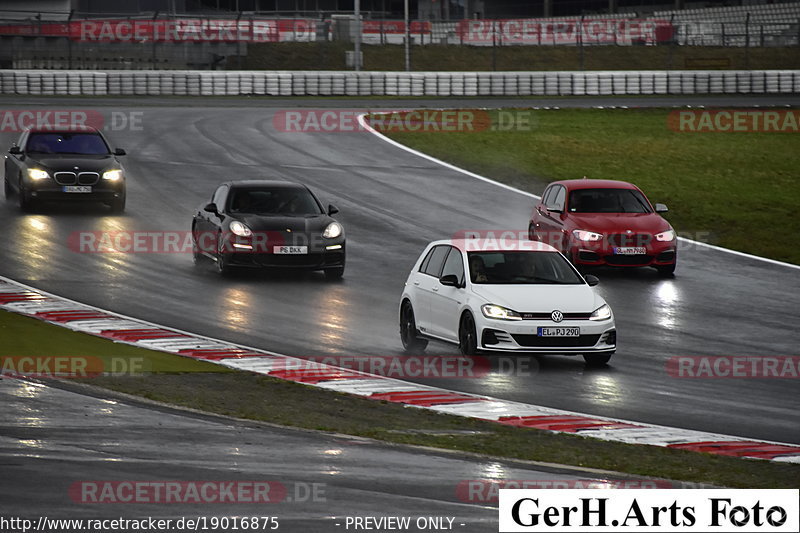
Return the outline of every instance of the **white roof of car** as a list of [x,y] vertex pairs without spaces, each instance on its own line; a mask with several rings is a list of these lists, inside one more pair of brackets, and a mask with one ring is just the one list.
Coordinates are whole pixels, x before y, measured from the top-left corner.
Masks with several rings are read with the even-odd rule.
[[450,239],[434,241],[430,245],[439,245],[444,244],[454,246],[462,251],[471,252],[521,251],[530,252],[554,252],[558,250],[551,245],[541,242],[517,237],[519,232],[511,231],[477,231],[465,233]]

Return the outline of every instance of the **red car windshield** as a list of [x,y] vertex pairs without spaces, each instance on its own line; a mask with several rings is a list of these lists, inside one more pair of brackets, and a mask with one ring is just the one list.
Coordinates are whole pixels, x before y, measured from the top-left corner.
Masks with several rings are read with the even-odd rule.
[[608,188],[598,189],[579,189],[571,191],[569,198],[568,212],[573,213],[651,213],[652,209],[643,194],[637,190],[629,189]]

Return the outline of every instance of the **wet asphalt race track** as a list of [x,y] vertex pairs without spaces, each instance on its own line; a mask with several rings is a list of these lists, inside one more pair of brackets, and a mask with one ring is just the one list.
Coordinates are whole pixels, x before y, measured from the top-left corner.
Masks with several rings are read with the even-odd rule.
[[[605,478],[573,468],[496,461],[457,454],[386,445],[365,439],[286,429],[141,405],[112,398],[97,398],[17,380],[2,379],[0,385],[2,405],[0,443],[0,517],[22,517],[37,522],[40,517],[80,519],[114,518],[143,519],[149,517],[172,520],[205,518],[210,530],[224,530],[214,527],[213,517],[277,517],[280,530],[312,533],[345,530],[346,516],[448,517],[454,520],[453,529],[466,533],[497,531],[496,491],[492,502],[488,484],[476,481],[488,479],[527,480],[545,487],[558,483],[602,484]],[[193,480],[197,488],[216,481],[197,504],[188,490],[168,499],[165,489],[137,497],[135,506],[121,501],[130,496],[123,487],[102,482],[109,480],[140,482]],[[170,531],[189,531],[192,527],[172,527]],[[51,528],[55,531],[76,531],[81,528]],[[243,491],[228,488],[235,481]],[[262,484],[254,494],[253,482]]]
[[[302,107],[512,105],[516,106],[669,105],[678,104],[739,106],[800,103],[800,97],[747,98],[706,98],[586,99],[431,101],[347,101],[220,99],[135,99],[70,100],[4,99],[5,109],[96,109],[104,114],[141,112],[141,131],[108,131],[113,143],[128,150],[128,207],[124,216],[111,216],[101,207],[50,208],[24,215],[13,202],[0,203],[2,275],[66,297],[172,327],[292,355],[402,355],[397,326],[397,302],[408,271],[426,242],[467,229],[526,229],[533,199],[448,169],[385,143],[368,133],[286,133],[275,130],[272,118],[278,110]],[[675,279],[662,279],[650,268],[628,273],[601,270],[599,290],[615,310],[620,344],[609,368],[589,369],[579,357],[497,358],[488,376],[408,379],[447,388],[586,413],[777,441],[800,443],[800,388],[798,379],[691,379],[670,377],[665,368],[670,357],[689,355],[797,355],[797,320],[800,307],[800,270],[704,248],[683,246]],[[215,185],[224,180],[268,177],[306,182],[323,200],[339,206],[348,237],[348,264],[343,282],[329,282],[320,274],[297,275],[252,273],[222,279],[210,268],[194,268],[190,254],[85,254],[69,249],[70,236],[81,231],[188,231],[196,207],[208,201]],[[427,354],[454,355],[458,349],[431,342]],[[6,150],[17,135],[2,132],[0,144]]]

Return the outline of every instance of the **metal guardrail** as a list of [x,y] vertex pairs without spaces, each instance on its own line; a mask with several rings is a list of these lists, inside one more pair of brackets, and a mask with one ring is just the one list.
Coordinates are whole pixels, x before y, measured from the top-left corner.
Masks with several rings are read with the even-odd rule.
[[290,71],[166,71],[2,70],[0,74],[0,93],[24,95],[219,96],[227,95],[306,96],[517,96],[737,94],[800,93],[800,70],[724,71],[599,71],[537,72],[408,72]]

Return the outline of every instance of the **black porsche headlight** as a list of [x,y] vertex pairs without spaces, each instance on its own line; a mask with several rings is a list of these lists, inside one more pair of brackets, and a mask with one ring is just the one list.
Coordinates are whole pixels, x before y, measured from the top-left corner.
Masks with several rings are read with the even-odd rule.
[[328,238],[330,239],[338,237],[343,234],[343,229],[342,225],[337,222],[331,222],[325,229],[322,234],[323,238]]

